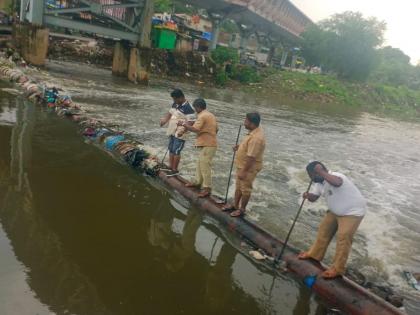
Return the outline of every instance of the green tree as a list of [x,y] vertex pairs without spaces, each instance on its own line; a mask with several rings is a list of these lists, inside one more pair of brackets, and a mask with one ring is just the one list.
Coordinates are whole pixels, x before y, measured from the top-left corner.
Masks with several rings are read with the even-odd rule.
[[230,60],[233,64],[234,64],[238,63],[239,59],[238,52],[237,50],[233,48],[225,47],[218,46],[216,49],[211,52],[211,57],[216,64],[221,65]]
[[222,30],[226,32],[231,34],[234,33],[238,33],[239,31],[239,29],[237,25],[234,21],[228,19],[224,21],[223,21],[221,25]]
[[331,51],[332,43],[335,38],[335,34],[326,31],[322,29],[317,25],[313,25],[306,30],[303,35],[304,40],[302,44],[302,53],[308,65],[319,65],[324,67],[328,64],[330,51]]
[[159,13],[170,12],[171,12],[173,5],[173,1],[171,0],[154,0],[154,6],[155,12]]
[[311,61],[316,61],[321,64],[326,68],[337,73],[339,77],[355,80],[365,80],[369,75],[376,65],[377,59],[376,48],[382,44],[386,27],[386,23],[375,18],[366,18],[359,12],[352,12],[348,11],[341,14],[337,14],[319,23],[318,28],[310,28],[303,36],[305,40],[303,55]]
[[409,86],[412,81],[416,75],[414,67],[410,63],[410,57],[405,54],[400,49],[391,47],[392,46],[387,46],[382,48],[377,51],[378,54],[379,64],[377,68],[371,75],[371,81],[378,82],[395,86],[405,85]]

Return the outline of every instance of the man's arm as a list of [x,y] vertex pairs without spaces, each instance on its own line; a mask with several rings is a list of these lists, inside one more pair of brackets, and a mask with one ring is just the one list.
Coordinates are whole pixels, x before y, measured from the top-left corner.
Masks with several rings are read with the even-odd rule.
[[199,117],[198,116],[197,120],[195,120],[195,123],[192,119],[192,117],[188,117],[190,118],[190,120],[178,122],[178,125],[182,125],[187,130],[195,133],[199,133],[201,130],[204,124],[203,118]]
[[167,112],[165,116],[164,117],[160,119],[160,126],[162,127],[167,124],[170,119],[172,115],[170,112]]
[[319,164],[317,164],[314,170],[318,175],[322,177],[330,184],[335,187],[340,187],[343,183],[343,179],[337,176],[330,174]]
[[186,128],[186,130],[196,133],[199,133],[200,131],[201,130],[196,127],[195,128],[195,123],[193,126],[193,122],[183,121],[184,122],[179,122],[178,125],[181,125]]
[[309,200],[311,202],[316,202],[319,198],[321,196],[317,195],[316,195],[312,193],[305,192],[303,195],[303,198]]

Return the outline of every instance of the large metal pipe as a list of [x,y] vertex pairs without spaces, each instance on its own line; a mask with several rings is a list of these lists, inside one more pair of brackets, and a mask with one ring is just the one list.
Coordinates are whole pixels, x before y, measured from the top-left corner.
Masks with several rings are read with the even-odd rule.
[[[399,315],[403,314],[400,310],[349,279],[345,277],[339,278],[332,280],[325,280],[319,276],[312,289],[317,294],[331,306],[336,307],[349,314],[362,315]],[[251,222],[243,218],[233,218],[228,214],[220,210],[222,206],[210,198],[198,198],[198,190],[185,187],[185,180],[180,177],[167,177],[164,172],[159,172],[158,176],[161,180],[193,203],[198,207],[204,210],[221,224],[229,230],[234,232],[247,239],[258,247],[274,257],[278,255],[283,245],[282,241],[276,238],[268,232]],[[310,275],[320,275],[326,268],[318,262],[311,260],[302,260],[297,258],[298,251],[288,245],[283,255],[283,259],[287,264],[287,269],[302,279]]]

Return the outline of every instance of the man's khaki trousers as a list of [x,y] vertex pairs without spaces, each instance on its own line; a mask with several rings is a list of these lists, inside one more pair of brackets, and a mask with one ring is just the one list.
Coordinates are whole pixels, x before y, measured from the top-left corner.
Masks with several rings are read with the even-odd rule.
[[212,162],[216,152],[217,147],[198,147],[199,152],[199,157],[197,162],[196,171],[196,175],[195,179],[194,184],[199,185],[203,188],[210,189],[212,188],[212,177],[211,173],[212,167]]
[[309,256],[319,261],[321,261],[324,257],[329,244],[336,233],[337,233],[337,238],[336,251],[333,263],[333,266],[338,274],[344,274],[348,257],[351,250],[353,237],[363,218],[363,216],[338,216],[329,211],[328,212],[320,224],[316,240],[308,252]]

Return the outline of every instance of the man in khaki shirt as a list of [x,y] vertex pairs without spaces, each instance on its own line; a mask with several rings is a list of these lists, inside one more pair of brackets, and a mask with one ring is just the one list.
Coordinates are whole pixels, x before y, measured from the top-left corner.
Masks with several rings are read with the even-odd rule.
[[197,114],[197,119],[192,126],[187,123],[181,124],[189,131],[191,131],[197,134],[196,142],[196,146],[199,150],[199,157],[197,163],[195,180],[191,183],[185,185],[188,187],[199,187],[203,190],[197,195],[202,198],[211,195],[212,183],[212,178],[211,174],[212,162],[217,149],[217,135],[218,127],[216,118],[213,114],[206,110],[207,106],[204,99],[198,99],[194,101],[193,106]]
[[233,149],[237,151],[236,155],[235,164],[237,169],[236,174],[236,185],[234,205],[228,205],[221,209],[224,211],[234,210],[231,214],[232,217],[239,217],[244,215],[251,195],[253,182],[262,168],[263,158],[266,142],[264,133],[261,127],[259,127],[261,119],[260,114],[256,113],[248,113],[244,122],[245,128],[250,131],[244,138],[240,145]]

